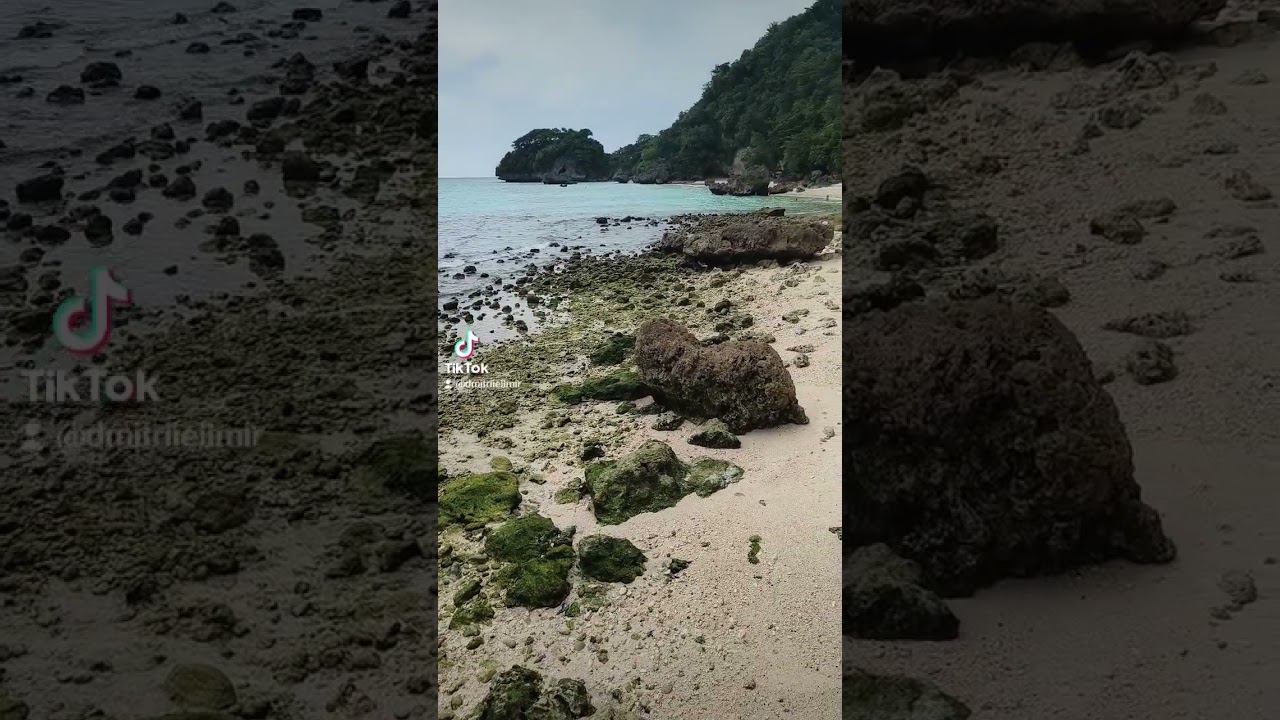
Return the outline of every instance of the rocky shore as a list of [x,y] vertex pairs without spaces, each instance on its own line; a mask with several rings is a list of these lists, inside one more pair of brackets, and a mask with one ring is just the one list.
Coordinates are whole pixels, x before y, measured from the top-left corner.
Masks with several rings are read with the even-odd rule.
[[[931,1],[915,17],[895,16],[883,2],[846,2],[845,385],[845,718],[1210,717],[1266,718],[1280,700],[1262,669],[1275,663],[1273,597],[1279,582],[1269,520],[1251,508],[1276,504],[1277,404],[1272,373],[1280,352],[1264,328],[1275,321],[1276,284],[1268,231],[1275,227],[1273,143],[1264,121],[1279,103],[1266,72],[1276,58],[1276,7],[1268,2],[1046,3],[996,3],[978,8]],[[913,22],[927,28],[927,44],[893,43]]]
[[[404,5],[397,11],[416,25],[412,39],[363,47],[338,66],[318,68],[298,52],[280,53],[273,95],[199,124],[199,108],[187,107],[142,138],[121,139],[97,157],[97,171],[49,165],[4,201],[7,242],[22,249],[20,264],[6,270],[8,373],[67,362],[48,336],[49,313],[81,281],[68,276],[76,253],[116,268],[127,284],[156,271],[132,251],[139,234],[170,226],[205,232],[171,271],[173,301],[120,309],[111,343],[100,356],[77,363],[117,373],[143,367],[158,378],[156,403],[44,404],[6,396],[3,463],[9,501],[0,512],[0,714],[7,718],[193,718],[434,717],[435,610],[434,496],[426,483],[436,463],[434,428],[435,377],[422,371],[436,336],[418,311],[432,302],[435,268],[435,5]],[[60,431],[100,425],[120,430],[165,427],[251,428],[256,441],[245,447],[69,447]],[[184,271],[212,256],[226,270],[210,288],[193,282]],[[159,209],[150,220],[129,212],[145,203]]]
[[[673,222],[659,248],[639,255],[583,256],[556,271],[538,270],[517,284],[524,300],[546,310],[546,329],[481,349],[469,362],[486,366],[485,375],[441,377],[441,717],[564,717],[621,718],[660,717],[838,717],[837,649],[827,642],[838,622],[838,426],[836,402],[840,259],[834,222],[750,215],[684,217]],[[755,240],[770,234],[797,239],[797,249],[775,258]],[[683,252],[701,246],[718,248],[709,254]],[[442,337],[442,364],[453,346]]]

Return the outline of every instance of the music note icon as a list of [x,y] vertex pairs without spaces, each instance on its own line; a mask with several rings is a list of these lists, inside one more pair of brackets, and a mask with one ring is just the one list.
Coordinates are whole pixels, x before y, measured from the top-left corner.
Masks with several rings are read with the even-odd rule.
[[454,348],[454,353],[457,358],[465,360],[469,358],[475,353],[475,344],[479,337],[467,327],[464,338],[456,342]]
[[128,306],[133,304],[132,293],[119,282],[106,267],[97,266],[90,270],[90,291],[88,296],[73,296],[61,303],[53,315],[52,327],[55,338],[71,352],[80,355],[94,355],[109,342],[112,325],[112,312],[115,305]]

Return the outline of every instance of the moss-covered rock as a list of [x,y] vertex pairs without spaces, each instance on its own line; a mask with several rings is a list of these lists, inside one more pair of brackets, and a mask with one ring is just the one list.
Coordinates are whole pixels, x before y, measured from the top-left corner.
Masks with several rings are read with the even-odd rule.
[[718,419],[712,419],[705,423],[700,431],[689,438],[688,442],[693,445],[709,448],[724,449],[735,449],[741,447],[741,442],[737,436],[732,433],[726,424]]
[[684,482],[687,489],[702,497],[706,497],[738,481],[743,474],[742,468],[727,462],[710,458],[700,458],[691,465]]
[[533,513],[512,519],[492,531],[485,543],[486,551],[495,558],[510,562],[517,562],[536,559],[545,555],[560,538],[560,532],[551,520],[539,514]]
[[762,538],[758,535],[752,535],[749,540],[749,546],[748,561],[752,564],[759,564],[759,554],[762,548]]
[[491,605],[482,598],[473,598],[456,609],[450,621],[449,628],[456,628],[463,627],[477,623],[482,623],[494,618],[494,612]]
[[604,535],[595,535],[583,539],[579,544],[578,551],[581,570],[585,577],[599,581],[629,583],[644,573],[647,558],[637,547],[628,540]]
[[944,694],[934,686],[923,681],[897,676],[878,676],[855,670],[842,679],[842,720],[966,720],[972,713],[964,704]]
[[639,513],[652,512],[674,506],[686,493],[682,483],[687,470],[668,445],[659,441],[649,441],[631,454],[619,460],[594,463],[586,468],[586,488],[592,498],[595,515],[603,524],[618,524]]
[[570,384],[562,384],[554,387],[551,392],[552,396],[564,404],[575,405],[582,403],[583,398],[581,390],[578,386]]
[[509,604],[527,607],[556,607],[567,597],[571,589],[568,576],[573,563],[571,558],[542,558],[526,562],[509,564],[498,573],[496,582],[506,589],[506,599]]
[[490,686],[489,692],[470,720],[574,720],[592,715],[595,711],[584,683],[578,680],[563,678],[544,687],[542,676],[536,671],[520,666],[514,666],[496,677]]
[[358,464],[376,480],[389,490],[402,493],[424,501],[436,501],[438,489],[437,455],[435,442],[418,432],[381,439],[375,442],[362,454]]
[[536,671],[517,665],[499,674],[491,683],[489,692],[473,716],[473,720],[524,720],[527,712],[539,698],[542,688],[542,676]]
[[653,392],[647,387],[636,372],[631,370],[620,369],[599,377],[584,380],[579,389],[583,398],[599,400],[610,400],[619,401],[640,399],[649,395]]
[[455,606],[460,606],[477,595],[481,589],[482,585],[480,579],[473,577],[463,581],[455,592],[452,599]]
[[633,335],[617,334],[611,336],[588,356],[592,364],[599,367],[618,365],[623,362],[627,355],[634,346],[635,340]]
[[467,525],[494,522],[507,518],[520,504],[521,498],[516,477],[505,471],[463,476],[446,482],[440,491],[439,507],[442,523],[454,523]]
[[528,607],[556,607],[570,592],[568,577],[574,561],[570,538],[559,530],[549,518],[536,514],[530,514],[511,520],[494,530],[486,541],[486,550],[494,557],[507,563],[495,576],[495,583],[505,590],[506,601],[511,604]]

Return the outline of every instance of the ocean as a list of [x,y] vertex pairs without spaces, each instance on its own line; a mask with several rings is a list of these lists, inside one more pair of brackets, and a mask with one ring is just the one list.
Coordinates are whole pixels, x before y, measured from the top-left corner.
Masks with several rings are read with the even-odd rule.
[[[790,214],[831,214],[840,211],[838,202],[781,195],[765,197],[716,196],[700,185],[647,185],[607,182],[580,183],[565,187],[535,183],[509,183],[493,178],[440,178],[439,183],[439,301],[438,314],[441,337],[448,337],[458,328],[457,313],[444,310],[455,301],[464,309],[475,300],[474,295],[487,286],[513,281],[530,262],[542,266],[573,253],[639,252],[661,238],[667,219],[678,214],[744,212],[766,207],[785,207]],[[469,327],[481,337],[500,338],[510,334],[495,311],[477,310]],[[644,219],[616,225],[611,221],[628,217]],[[596,220],[601,217],[611,218],[608,226],[601,226]],[[516,314],[521,319],[532,322],[526,315]]]

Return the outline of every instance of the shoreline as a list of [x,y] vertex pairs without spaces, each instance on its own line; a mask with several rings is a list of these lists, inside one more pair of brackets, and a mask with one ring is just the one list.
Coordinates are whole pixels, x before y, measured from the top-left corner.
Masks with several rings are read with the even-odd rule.
[[[471,574],[454,565],[441,568],[441,718],[465,717],[487,693],[485,678],[519,663],[552,678],[582,679],[602,717],[629,718],[642,707],[659,717],[808,717],[834,720],[839,714],[839,649],[826,641],[839,626],[839,496],[840,352],[839,303],[841,260],[836,241],[816,260],[783,266],[771,263],[695,272],[662,255],[587,259],[563,276],[546,277],[548,291],[558,279],[572,285],[564,325],[487,348],[476,360],[489,366],[486,379],[520,382],[517,390],[441,390],[441,465],[452,478],[511,463],[520,480],[521,514],[537,512],[583,536],[601,533],[630,540],[649,558],[643,575],[627,585],[609,583],[601,595],[575,571],[569,577],[575,589],[559,608],[533,610],[493,603],[494,620],[462,628],[447,628],[456,610],[447,600]],[[745,433],[740,450],[708,450],[689,445],[686,439],[700,428],[689,421],[675,431],[655,430],[646,398],[631,404],[608,401],[563,405],[548,394],[555,384],[597,374],[584,357],[607,331],[630,332],[644,317],[671,316],[705,336],[716,320],[707,310],[723,300],[733,302],[735,312],[757,319],[745,334],[768,335],[787,365],[811,422]],[[690,494],[672,508],[638,515],[616,525],[600,525],[585,500],[564,501],[563,493],[582,479],[584,442],[600,448],[606,458],[621,457],[651,438],[667,443],[684,462],[705,455],[742,466],[741,480],[705,498]],[[441,529],[441,556],[468,556],[483,549],[456,529]],[[748,563],[749,536],[761,537],[760,564]],[[690,563],[675,577],[666,568],[673,557]],[[638,688],[627,681],[638,675],[646,678]],[[811,344],[804,354],[786,349]],[[678,304],[669,290],[680,287]]]

